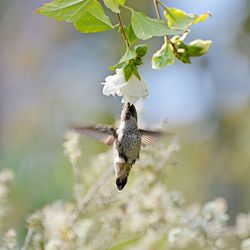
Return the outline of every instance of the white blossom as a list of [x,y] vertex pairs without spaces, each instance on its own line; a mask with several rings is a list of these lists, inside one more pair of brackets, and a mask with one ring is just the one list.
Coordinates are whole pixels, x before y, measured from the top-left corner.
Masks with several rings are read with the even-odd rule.
[[118,96],[122,96],[122,103],[128,103],[126,102],[135,103],[138,99],[142,98],[146,98],[148,95],[148,90],[146,82],[144,80],[140,80],[134,75],[132,75],[130,79],[126,82],[125,79],[122,69],[117,69],[115,75],[111,75],[105,78],[105,82],[101,83],[104,85],[103,90],[103,94],[109,96],[111,95],[115,97],[116,95]]
[[244,250],[250,250],[250,238],[246,239],[241,243],[241,249]]
[[73,131],[69,131],[65,134],[65,138],[66,140],[63,144],[64,152],[67,157],[68,157],[70,162],[74,165],[75,165],[78,159],[81,155],[81,151],[78,146],[79,140],[79,134]]

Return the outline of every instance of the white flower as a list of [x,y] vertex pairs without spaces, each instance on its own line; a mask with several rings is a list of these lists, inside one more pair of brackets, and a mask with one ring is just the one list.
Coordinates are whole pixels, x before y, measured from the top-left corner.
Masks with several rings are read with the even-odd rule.
[[241,243],[241,249],[244,250],[250,250],[250,238],[249,238],[245,240]]
[[146,82],[142,80],[140,80],[134,75],[132,75],[130,79],[126,82],[124,77],[123,70],[121,69],[117,69],[115,75],[111,75],[105,78],[105,82],[101,83],[104,85],[103,90],[103,94],[108,96],[111,95],[116,96],[114,95],[123,96],[122,103],[128,103],[126,102],[135,103],[138,99],[142,98],[146,98],[148,95],[148,90]]
[[79,148],[79,134],[78,134],[74,131],[69,131],[65,134],[65,138],[66,140],[63,144],[64,152],[67,157],[68,157],[71,164],[75,165],[78,159],[81,155],[81,151]]
[[182,248],[186,247],[189,243],[197,238],[197,232],[188,228],[183,227],[183,228],[178,227],[170,230],[168,234],[168,239],[170,244],[177,246],[180,248]]

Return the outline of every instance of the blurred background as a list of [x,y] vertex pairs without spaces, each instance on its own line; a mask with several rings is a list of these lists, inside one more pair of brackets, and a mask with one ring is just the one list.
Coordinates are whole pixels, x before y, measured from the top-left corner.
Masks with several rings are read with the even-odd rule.
[[[22,238],[25,233],[25,220],[30,213],[50,202],[59,199],[72,199],[72,186],[73,178],[70,165],[64,155],[62,146],[64,133],[68,123],[76,122],[85,124],[106,123],[112,124],[119,116],[121,105],[119,101],[102,95],[102,84],[105,77],[112,73],[106,68],[116,63],[124,51],[122,37],[114,31],[91,35],[80,34],[69,24],[61,23],[39,15],[34,15],[33,11],[42,5],[45,1],[17,0],[7,1],[1,0],[0,6],[0,169],[9,168],[15,172],[16,180],[11,195],[11,202],[14,207],[9,223],[16,226]],[[164,119],[168,122],[169,130],[178,134],[181,142],[181,150],[177,158],[178,162],[169,174],[166,182],[170,189],[174,189],[182,191],[189,202],[197,201],[202,203],[219,196],[225,197],[228,201],[230,218],[230,223],[234,223],[235,215],[240,212],[247,212],[250,207],[250,52],[250,3],[246,0],[236,1],[232,0],[178,1],[167,0],[166,5],[183,9],[188,12],[199,14],[210,10],[213,16],[204,23],[198,24],[192,28],[188,41],[199,38],[212,40],[213,44],[207,55],[194,60],[190,65],[177,62],[165,70],[159,71],[152,70],[150,64],[152,54],[161,46],[162,38],[156,38],[149,43],[150,49],[144,64],[140,69],[141,75],[149,83],[150,95],[146,100],[138,104],[141,114],[140,122],[146,126],[152,126]],[[84,165],[99,152],[104,152],[107,148],[88,138],[81,138]],[[145,5],[145,1],[136,1],[128,0],[127,4],[139,10],[144,10],[150,17],[155,17],[153,4]]]

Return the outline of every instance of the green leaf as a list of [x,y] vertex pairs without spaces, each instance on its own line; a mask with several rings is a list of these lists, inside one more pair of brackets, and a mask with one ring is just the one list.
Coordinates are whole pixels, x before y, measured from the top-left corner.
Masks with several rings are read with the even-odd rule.
[[109,18],[104,12],[103,8],[97,0],[55,0],[45,4],[40,8],[35,11],[35,12],[55,19],[59,21],[73,22],[76,29],[81,32],[86,33],[99,32],[109,30],[113,28]]
[[198,57],[203,55],[207,52],[210,47],[212,43],[211,40],[200,40],[202,39],[195,40],[188,44],[188,45],[179,39],[171,40],[173,42],[174,42],[177,52],[175,55],[179,60],[185,63],[191,63],[190,58],[193,57]]
[[[122,66],[123,63],[129,63],[130,65],[134,65],[135,67],[142,64],[142,60],[141,58],[146,55],[147,51],[147,45],[138,45],[132,50],[129,48],[126,49],[126,51],[122,57],[117,64],[114,65],[109,67],[109,69],[113,71]],[[137,76],[136,73],[138,72],[135,72],[136,77]]]
[[135,34],[134,33],[133,28],[132,30],[132,26],[130,23],[125,29],[126,36],[130,45],[132,45],[136,42],[137,38]]
[[212,42],[211,40],[204,40],[199,39],[192,41],[189,45],[189,53],[191,57],[196,57],[204,55],[208,50],[211,46]]
[[132,11],[131,23],[132,25],[133,30],[136,36],[141,39],[144,40],[148,39],[154,36],[175,35],[180,34],[183,32],[182,31],[170,29],[166,23],[163,20],[150,18],[143,13],[139,12]]
[[141,58],[138,57],[134,59],[133,62],[136,66],[142,65],[143,63]]
[[172,45],[168,43],[164,43],[160,50],[159,50],[155,53],[154,54],[152,60],[152,68],[155,69],[159,70],[164,68],[168,66],[169,65],[173,64],[175,60],[175,56],[174,54]]
[[169,27],[177,29],[181,29],[185,30],[188,27],[192,25],[192,24],[195,20],[196,19],[194,15],[190,14],[188,14],[182,10],[175,8],[167,8],[166,10],[165,8],[164,14],[168,22]]
[[113,27],[108,16],[105,13],[102,7],[98,1],[97,0],[93,0],[93,1],[87,12],[86,12],[82,18],[74,22],[74,25],[77,30],[83,33],[90,33],[106,31],[112,29]]
[[124,64],[122,63],[118,63],[114,65],[108,67],[109,70],[114,71],[118,68],[119,68]]
[[131,65],[127,63],[126,63],[123,68],[123,71],[126,83],[129,79],[130,79],[133,73],[133,65]]
[[137,57],[141,58],[145,56],[147,54],[148,46],[144,44],[140,45],[139,45],[134,48],[135,54],[136,52]]
[[212,15],[208,12],[200,15],[196,15],[196,19],[193,23],[193,24],[197,24],[196,23],[205,21],[209,16],[210,16]]
[[110,9],[114,12],[116,13],[120,13],[119,4],[117,0],[103,0],[104,3],[106,7]]
[[184,30],[188,29],[191,25],[196,24],[196,23],[205,21],[209,15],[209,13],[205,13],[201,15],[189,14],[185,12],[182,10],[175,8],[167,8],[164,10],[164,14],[168,22],[169,27],[176,29],[180,29]]
[[117,64],[114,65],[109,67],[110,70],[112,71],[116,70],[116,69],[121,67],[124,63],[125,62],[129,63],[128,62],[129,60],[134,59],[135,59],[137,55],[136,55],[135,51],[130,49],[131,48],[127,48],[124,54]]
[[190,56],[187,51],[183,49],[183,52],[178,51],[180,52],[176,54],[177,59],[183,62],[184,63],[189,64],[191,63]]
[[119,63],[120,64],[135,58],[137,55],[135,51],[130,49],[131,48],[127,48],[125,53],[120,60]]
[[88,9],[88,7],[92,4],[93,0],[55,0],[48,3],[46,3],[41,7],[36,10],[35,9],[35,13],[44,15],[59,21],[73,22],[79,19],[85,14]]
[[132,67],[133,73],[140,81],[141,79],[141,78],[137,69],[136,65],[133,64]]
[[126,1],[127,0],[115,0],[117,1],[119,5],[124,5]]

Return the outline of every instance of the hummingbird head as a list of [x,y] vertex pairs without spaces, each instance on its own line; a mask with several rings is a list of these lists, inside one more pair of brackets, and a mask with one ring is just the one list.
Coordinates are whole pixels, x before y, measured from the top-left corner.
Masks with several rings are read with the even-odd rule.
[[125,121],[132,120],[138,121],[137,120],[137,113],[136,109],[134,105],[129,103],[125,103],[127,104],[124,104],[123,111],[122,109],[121,119]]

